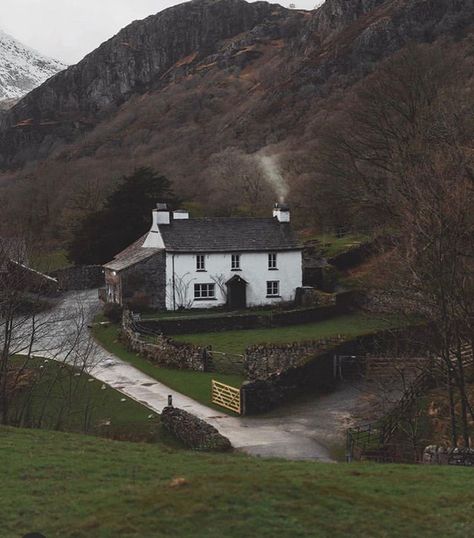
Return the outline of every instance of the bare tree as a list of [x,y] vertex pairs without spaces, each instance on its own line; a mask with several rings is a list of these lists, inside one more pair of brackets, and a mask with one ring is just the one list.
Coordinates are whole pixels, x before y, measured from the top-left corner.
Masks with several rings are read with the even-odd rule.
[[[73,304],[70,300],[66,306],[52,308],[50,296],[57,286],[54,280],[31,269],[27,266],[25,242],[17,239],[0,242],[0,424],[8,424],[11,419],[11,410],[10,405],[14,397],[21,391],[23,404],[22,409],[16,411],[16,420],[22,421],[31,402],[35,388],[38,384],[47,382],[49,386],[43,387],[44,399],[35,410],[38,421],[34,424],[41,427],[42,419],[49,403],[48,399],[59,385],[64,392],[62,396],[57,419],[58,424],[62,422],[62,418],[66,411],[71,409],[78,390],[78,375],[90,371],[94,366],[94,344],[87,330],[89,314],[88,307],[79,300]],[[52,361],[59,364],[53,375],[46,379],[42,371],[44,364],[40,365],[41,360]]]
[[[384,66],[364,87],[343,125],[327,139],[325,168],[351,197],[353,204],[389,227],[393,231],[396,256],[392,256],[391,279],[385,284],[384,297],[394,310],[425,319],[430,325],[430,339],[426,341],[426,350],[443,360],[446,370],[446,383],[451,411],[452,445],[457,446],[459,430],[465,447],[470,445],[468,414],[474,419],[466,388],[463,349],[474,341],[474,181],[473,123],[474,94],[466,79],[470,60],[452,56],[447,50],[440,47],[415,47],[404,51]],[[461,403],[461,417],[456,416],[455,406],[457,397]]]

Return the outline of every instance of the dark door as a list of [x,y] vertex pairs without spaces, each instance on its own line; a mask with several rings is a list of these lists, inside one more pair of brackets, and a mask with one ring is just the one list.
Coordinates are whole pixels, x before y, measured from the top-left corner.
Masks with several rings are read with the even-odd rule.
[[246,294],[247,282],[239,277],[234,277],[227,283],[228,293],[227,304],[230,309],[234,310],[243,309],[247,307],[246,300]]

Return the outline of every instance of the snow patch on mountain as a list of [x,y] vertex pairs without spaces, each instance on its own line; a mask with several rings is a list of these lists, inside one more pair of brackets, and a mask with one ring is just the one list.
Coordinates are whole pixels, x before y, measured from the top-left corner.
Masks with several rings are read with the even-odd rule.
[[24,45],[0,29],[0,100],[9,99],[18,99],[20,98],[58,72],[66,68],[67,66],[58,61],[47,57]]

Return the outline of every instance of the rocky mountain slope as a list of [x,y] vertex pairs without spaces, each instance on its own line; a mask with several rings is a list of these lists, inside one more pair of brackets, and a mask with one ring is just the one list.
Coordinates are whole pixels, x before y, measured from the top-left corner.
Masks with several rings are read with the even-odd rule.
[[21,43],[1,30],[0,31],[0,101],[19,99],[54,75],[60,71],[64,70],[66,66],[55,60],[46,57]]
[[233,180],[228,148],[255,159],[255,165],[265,163],[268,155],[277,157],[279,171],[267,166],[266,176],[277,181],[305,174],[305,160],[312,158],[312,142],[356,84],[378,68],[381,62],[411,42],[431,44],[443,38],[456,47],[473,33],[474,0],[329,0],[314,12],[291,10],[264,2],[247,3],[243,0],[192,0],[130,25],[79,63],[54,77],[22,99],[13,109],[0,116],[0,162],[3,184],[22,185],[27,193],[33,186],[41,194],[55,192],[53,203],[63,206],[69,196],[93,177],[106,182],[141,165],[151,165],[169,176],[183,197],[206,200]]

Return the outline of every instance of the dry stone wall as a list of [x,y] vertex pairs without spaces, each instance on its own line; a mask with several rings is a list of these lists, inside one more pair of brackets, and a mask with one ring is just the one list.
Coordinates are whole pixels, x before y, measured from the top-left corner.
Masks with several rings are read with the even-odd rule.
[[211,425],[195,416],[183,410],[172,407],[167,407],[163,409],[161,416],[161,422],[166,429],[186,446],[196,450],[221,452],[231,450],[232,446],[229,439],[220,434],[218,430]]
[[334,348],[342,342],[342,338],[333,338],[314,341],[309,341],[284,344],[276,344],[256,345],[248,348],[245,355],[245,371],[247,379],[251,381],[259,379],[265,379],[274,374],[279,374],[291,368],[296,368],[302,366],[308,361],[330,349]]
[[228,314],[222,311],[217,312],[213,316],[211,311],[207,316],[197,317],[177,317],[169,319],[145,320],[140,321],[140,325],[145,329],[156,332],[160,332],[170,335],[188,334],[206,332],[263,328],[273,328],[326,320],[348,312],[344,308],[335,305],[306,308],[299,308],[269,312],[250,311],[243,314]]
[[423,454],[423,463],[433,465],[447,465],[470,466],[474,466],[474,449],[468,448],[447,448],[434,445],[429,445],[425,450]]
[[155,336],[153,343],[146,340],[127,323],[124,323],[122,327],[122,339],[128,348],[153,363],[160,366],[177,369],[185,369],[203,372],[211,371],[212,367],[212,360],[208,352],[207,348],[200,347],[185,343],[177,342],[165,336]]
[[104,272],[102,266],[92,265],[94,266],[75,266],[62,269],[53,272],[49,275],[58,280],[59,288],[64,291],[83,290],[102,287],[105,281]]

